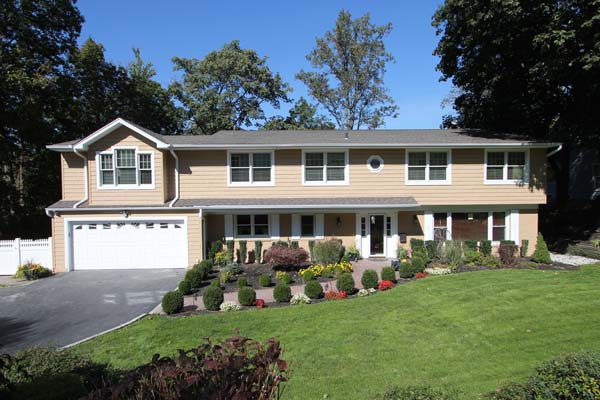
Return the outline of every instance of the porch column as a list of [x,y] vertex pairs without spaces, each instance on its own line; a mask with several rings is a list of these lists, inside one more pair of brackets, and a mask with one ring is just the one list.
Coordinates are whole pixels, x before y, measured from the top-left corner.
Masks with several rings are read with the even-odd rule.
[[396,257],[399,239],[398,230],[398,212],[393,212],[390,214],[391,222],[391,243],[387,243],[389,244],[387,257],[394,258]]
[[362,246],[361,225],[361,215],[357,213],[355,215],[355,245],[358,250],[360,255],[362,256],[363,252],[362,251]]
[[318,239],[323,239],[324,237],[324,214],[316,214],[315,217],[315,238]]
[[424,211],[424,240],[434,240],[433,234],[434,228],[434,223],[433,212],[431,211]]
[[[519,217],[519,210],[511,210],[510,213],[510,240],[513,240],[516,245],[520,246],[520,237],[519,224],[520,226]],[[532,244],[535,245],[535,243]]]
[[234,238],[234,232],[233,215],[229,214],[225,214],[227,215],[224,215],[224,227],[225,239],[228,240],[233,240]]
[[301,235],[301,218],[300,214],[292,214],[291,218],[292,226],[292,240],[296,240],[300,239]]
[[280,215],[278,214],[273,214],[270,216],[271,224],[271,239],[274,240],[279,240],[280,238]]

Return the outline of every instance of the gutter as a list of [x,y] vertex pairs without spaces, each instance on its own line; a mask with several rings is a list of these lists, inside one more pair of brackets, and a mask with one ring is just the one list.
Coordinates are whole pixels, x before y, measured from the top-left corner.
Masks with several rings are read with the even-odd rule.
[[87,158],[80,153],[79,153],[77,149],[73,147],[73,150],[76,155],[83,159],[84,163],[84,198],[80,200],[80,201],[73,205],[73,208],[77,208],[80,205],[87,201],[89,196],[88,191],[88,187],[89,185],[88,180],[87,159]]
[[169,207],[172,208],[177,200],[179,200],[180,193],[179,192],[179,159],[174,150],[173,145],[170,145],[169,148],[170,153],[171,153],[175,160],[175,196],[171,202],[169,203]]
[[559,143],[536,143],[514,142],[512,143],[497,143],[483,144],[461,143],[432,143],[428,144],[420,143],[405,144],[399,143],[324,143],[288,144],[172,144],[173,148],[179,150],[186,150],[209,149],[217,150],[230,149],[306,149],[348,148],[367,149],[396,148],[414,148],[418,149],[441,148],[445,149],[464,148],[482,149],[489,148],[547,148],[559,146]]
[[546,154],[547,159],[548,158],[556,154],[562,150],[563,146],[563,144],[559,144],[557,148],[550,152],[551,153]]

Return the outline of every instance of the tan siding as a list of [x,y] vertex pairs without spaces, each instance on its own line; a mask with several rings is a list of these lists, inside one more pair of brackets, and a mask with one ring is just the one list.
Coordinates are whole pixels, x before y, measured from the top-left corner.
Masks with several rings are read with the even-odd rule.
[[83,159],[73,153],[60,153],[61,167],[62,189],[62,200],[81,200],[84,196],[85,192],[84,175],[83,169],[84,165]]
[[[531,255],[534,251],[537,240],[538,228],[538,210],[520,210],[519,221],[519,232],[521,241],[525,239],[529,240],[528,253],[527,255]],[[521,246],[522,242],[517,244]]]
[[[155,204],[163,204],[165,201],[164,179],[163,170],[163,159],[166,155],[161,151],[156,149],[153,143],[144,138],[132,133],[128,128],[123,127],[92,144],[88,152],[88,167],[90,187],[90,205],[97,205],[124,204],[139,204],[144,205]],[[139,151],[150,151],[154,152],[154,169],[155,189],[150,189],[129,190],[119,189],[98,189],[97,184],[97,173],[95,157],[97,152],[109,150],[114,146],[119,147],[137,147]]]
[[[543,188],[545,180],[544,172],[545,162],[544,150],[531,150],[531,180],[534,185],[521,187],[514,185],[484,185],[484,149],[461,149],[452,151],[452,185],[413,186],[405,185],[405,177],[404,150],[392,149],[379,149],[377,150],[350,150],[350,185],[342,186],[303,186],[301,182],[301,150],[279,150],[275,152],[275,186],[257,187],[227,187],[227,151],[197,151],[181,152],[181,198],[294,197],[403,196],[412,196],[422,205],[442,204],[447,205],[486,204],[538,204],[547,202]],[[377,154],[384,158],[384,169],[378,173],[372,173],[366,166],[367,158],[373,154]]]
[[[164,212],[160,213],[140,212],[130,212],[130,219],[138,218],[153,217],[170,218],[187,217],[188,241],[188,261],[190,266],[202,259],[203,250],[201,222],[197,212]],[[64,218],[83,218],[122,219],[121,213],[81,213],[71,213],[67,215],[63,214],[52,218],[53,250],[53,260],[56,272],[66,272],[65,253]]]

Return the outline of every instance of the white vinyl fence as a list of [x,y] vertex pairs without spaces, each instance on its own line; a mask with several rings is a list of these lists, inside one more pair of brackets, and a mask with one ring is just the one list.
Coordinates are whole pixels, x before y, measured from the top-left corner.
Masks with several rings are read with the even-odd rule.
[[13,275],[17,270],[18,266],[29,261],[37,263],[53,271],[52,254],[52,238],[35,240],[24,239],[16,238],[18,239],[0,241],[0,275]]

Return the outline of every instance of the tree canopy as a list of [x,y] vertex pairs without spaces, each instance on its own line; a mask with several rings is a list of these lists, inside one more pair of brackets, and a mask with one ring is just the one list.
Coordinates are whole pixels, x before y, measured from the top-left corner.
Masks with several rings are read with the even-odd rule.
[[397,107],[385,88],[383,78],[387,64],[395,59],[386,50],[383,38],[388,35],[392,28],[391,24],[377,26],[371,23],[369,14],[353,20],[349,11],[340,11],[334,29],[325,33],[325,36],[316,40],[316,46],[306,57],[316,71],[301,71],[295,76],[307,86],[310,94],[334,119],[340,129],[376,128],[384,125],[384,117],[396,117]]
[[329,130],[335,128],[335,124],[325,116],[318,114],[318,106],[311,104],[305,99],[301,97],[290,110],[287,117],[279,116],[272,117],[263,125],[261,129],[266,130]]
[[441,38],[434,53],[440,57],[438,68],[444,80],[450,80],[459,91],[454,100],[455,115],[445,117],[443,125],[517,131],[537,138],[558,140],[573,144],[591,144],[598,147],[600,119],[598,108],[600,101],[600,0],[518,0],[510,1],[446,0],[433,16],[433,24]]
[[211,52],[203,59],[173,57],[175,71],[183,71],[183,77],[171,85],[170,90],[183,107],[185,129],[188,134],[212,134],[220,130],[231,130],[251,126],[265,119],[263,104],[269,104],[275,108],[279,108],[281,101],[287,102],[290,89],[278,73],[273,73],[268,66],[266,57],[260,57],[253,49],[242,49],[236,40],[224,45],[222,49]]

